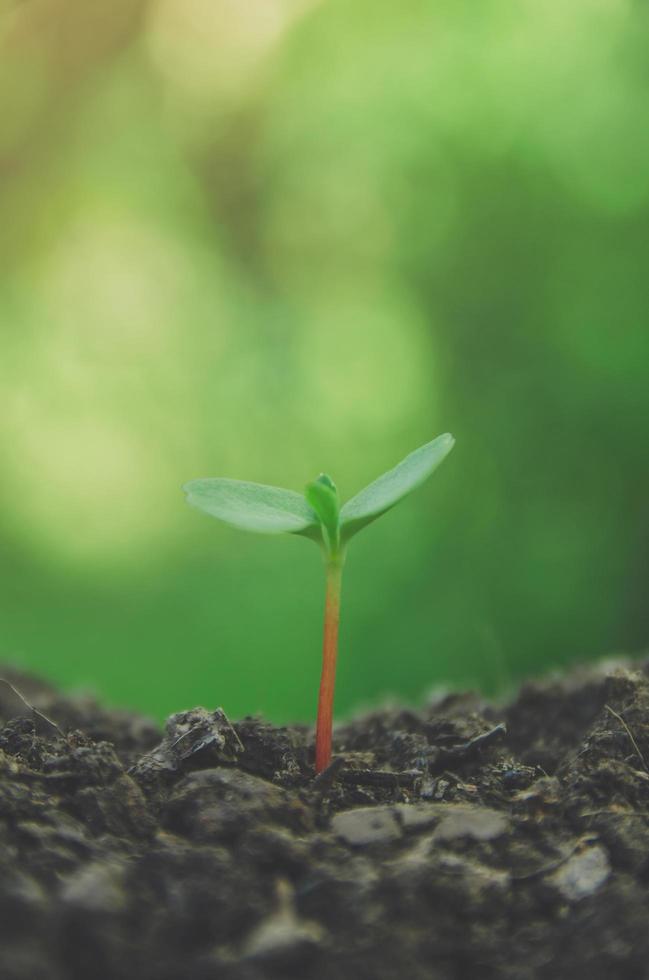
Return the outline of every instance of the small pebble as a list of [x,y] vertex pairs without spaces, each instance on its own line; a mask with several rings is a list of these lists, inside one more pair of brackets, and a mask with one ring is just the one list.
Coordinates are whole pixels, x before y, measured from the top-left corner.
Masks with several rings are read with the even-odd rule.
[[600,845],[595,845],[575,854],[564,864],[551,875],[550,879],[567,901],[576,902],[595,893],[607,880],[611,872],[607,851]]
[[508,828],[508,819],[502,814],[489,808],[476,806],[454,805],[450,804],[443,807],[444,815],[434,834],[435,841],[449,841],[464,837],[468,837],[482,841],[492,840],[502,835]]
[[386,843],[399,839],[401,835],[401,829],[394,811],[394,807],[388,806],[363,807],[341,812],[335,815],[332,820],[332,831],[350,845],[359,846],[377,843]]

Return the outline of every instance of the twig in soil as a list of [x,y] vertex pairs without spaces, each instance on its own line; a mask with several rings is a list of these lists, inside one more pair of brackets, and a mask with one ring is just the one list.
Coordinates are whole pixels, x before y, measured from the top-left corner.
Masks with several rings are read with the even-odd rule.
[[607,704],[604,706],[608,712],[620,722],[628,736],[636,753],[638,756],[646,772],[649,772],[649,768],[643,755],[628,725],[622,716]]
[[394,788],[412,788],[424,774],[421,770],[409,770],[398,772],[386,770],[358,769],[347,769],[339,772],[339,778],[341,782],[354,785],[363,785]]
[[[368,769],[342,769],[344,759],[340,756],[335,758],[332,764],[316,776],[313,786],[323,793],[330,789],[336,780],[348,785],[362,785],[395,789],[414,789],[418,783],[426,774],[423,770],[418,768],[395,772],[390,770]],[[493,742],[506,736],[506,726],[500,723],[489,730],[455,746],[437,748],[437,754],[428,762],[428,772],[436,772],[443,771],[449,763],[464,761],[471,758]]]
[[430,760],[428,768],[432,772],[446,767],[448,763],[463,761],[473,758],[484,748],[492,743],[505,737],[507,733],[506,724],[500,723],[487,731],[478,735],[459,745],[438,748],[436,757]]
[[66,786],[74,786],[83,781],[84,777],[82,773],[73,771],[41,772],[30,769],[25,769],[14,774],[14,778],[22,782],[33,783],[41,782],[45,784],[50,784]]
[[599,816],[612,816],[618,819],[640,819],[645,820],[649,819],[649,812],[645,811],[622,811],[612,808],[593,810],[580,812],[578,816],[581,818],[587,818]]
[[313,787],[322,794],[326,792],[331,788],[339,774],[344,764],[344,758],[337,755],[326,769],[317,774],[313,782]]
[[519,874],[513,874],[510,879],[514,882],[523,881],[543,876],[556,870],[567,862],[576,853],[585,845],[589,845],[595,843],[598,839],[597,835],[590,834],[586,834],[581,836],[569,850],[568,852],[556,860],[545,865],[530,872]]
[[35,730],[40,734],[46,733],[51,734],[53,730],[61,739],[66,737],[58,725],[37,709],[23,696],[17,688],[4,678],[0,678],[0,690],[5,689],[5,693],[9,694],[11,717],[22,717],[26,715],[31,715],[34,722]]
[[466,755],[482,748],[493,741],[506,737],[507,729],[505,723],[500,723],[485,732],[477,735],[456,749]]
[[345,785],[360,785],[390,788],[413,788],[424,773],[417,769],[396,772],[388,770],[362,769],[343,769],[344,757],[338,755],[328,767],[316,776],[313,782],[313,787],[320,795],[324,795],[333,785],[338,780]]
[[[237,732],[222,708],[218,708],[212,713],[211,720],[220,722],[228,729],[234,739],[239,752],[245,752],[243,744]],[[171,748],[175,749],[179,743],[190,736],[195,735],[200,726],[198,724],[193,726],[172,741]],[[199,739],[195,749],[201,747]]]

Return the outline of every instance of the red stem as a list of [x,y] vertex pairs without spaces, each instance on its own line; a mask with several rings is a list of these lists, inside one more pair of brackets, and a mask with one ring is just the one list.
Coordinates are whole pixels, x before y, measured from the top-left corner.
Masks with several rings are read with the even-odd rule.
[[316,733],[316,773],[320,773],[331,764],[332,725],[335,679],[337,656],[342,568],[342,563],[332,562],[327,565],[327,581],[324,626],[322,672],[319,693]]

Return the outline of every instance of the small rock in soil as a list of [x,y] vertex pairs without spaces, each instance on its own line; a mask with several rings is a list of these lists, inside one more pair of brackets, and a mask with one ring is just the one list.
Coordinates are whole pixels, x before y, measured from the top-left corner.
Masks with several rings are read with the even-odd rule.
[[575,902],[594,894],[607,880],[611,872],[608,856],[606,851],[602,846],[597,845],[581,850],[573,855],[549,878],[567,901]]
[[388,806],[378,806],[376,807],[362,807],[338,813],[333,817],[331,826],[334,833],[350,845],[357,846],[395,841],[401,836],[401,829],[393,809]]
[[487,841],[498,837],[505,833],[508,827],[508,820],[506,816],[492,809],[480,807],[472,807],[452,804],[444,807],[445,811],[433,837],[440,842],[446,842],[466,837],[482,841]]

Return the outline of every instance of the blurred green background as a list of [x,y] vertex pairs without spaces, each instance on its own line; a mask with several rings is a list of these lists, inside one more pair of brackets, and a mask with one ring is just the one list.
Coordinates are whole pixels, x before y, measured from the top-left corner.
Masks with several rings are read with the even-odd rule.
[[186,507],[179,486],[192,477],[221,475],[300,488],[323,469],[333,474],[345,499],[416,446],[449,429],[457,448],[429,484],[353,543],[346,568],[337,707],[339,715],[394,695],[417,702],[436,684],[499,691],[532,672],[646,645],[648,629],[649,205],[649,8],[632,0],[393,2],[385,0],[110,0],[0,0],[0,545],[0,656],[73,687],[88,686],[108,700],[160,715],[198,703],[223,705],[232,716],[259,710],[274,720],[313,719],[320,662],[323,579],[319,553],[302,538],[260,538],[231,530]]

